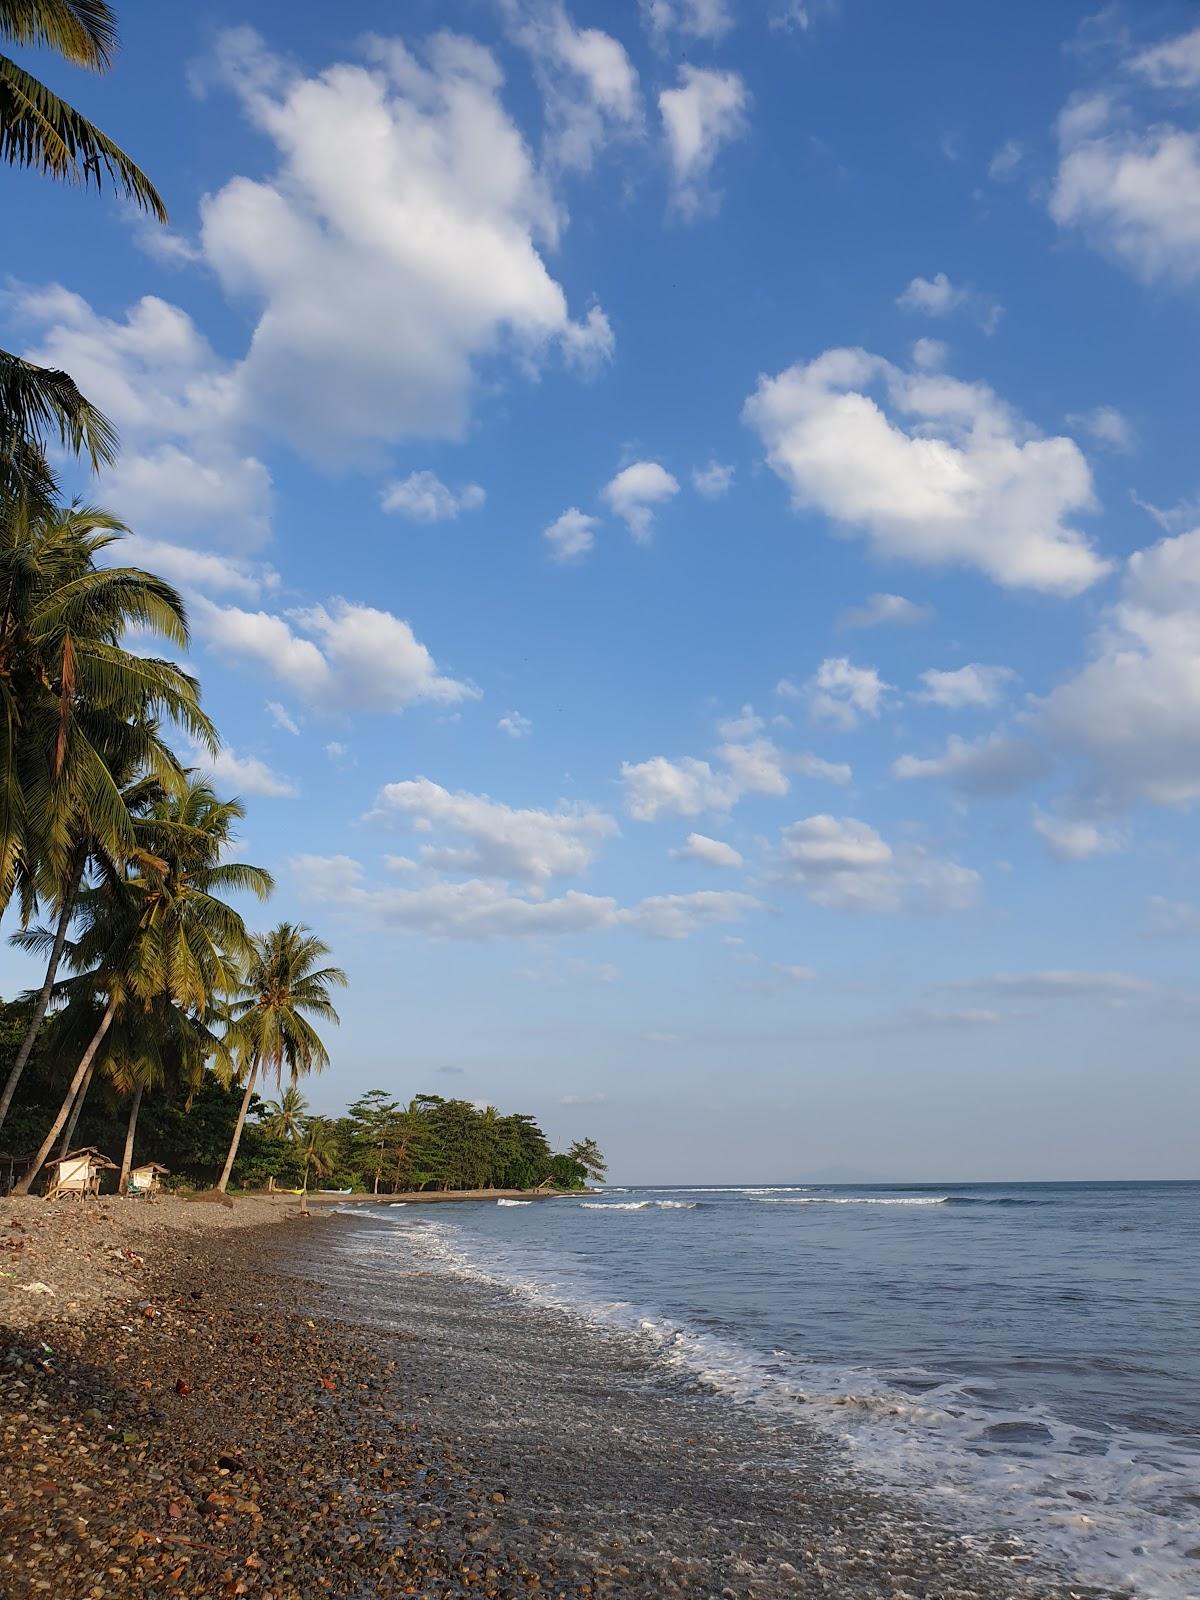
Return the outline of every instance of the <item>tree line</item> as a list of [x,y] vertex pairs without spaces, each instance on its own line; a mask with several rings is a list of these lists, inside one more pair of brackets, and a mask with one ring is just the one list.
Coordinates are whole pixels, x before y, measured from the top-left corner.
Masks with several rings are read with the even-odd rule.
[[[217,1184],[227,1185],[257,1081],[320,1069],[329,1058],[313,1023],[337,1023],[330,991],[347,980],[313,932],[292,922],[254,935],[230,897],[268,897],[274,885],[267,870],[231,858],[243,807],[182,762],[169,741],[178,732],[211,757],[221,748],[195,678],[171,660],[130,647],[131,636],[186,650],[190,633],[183,599],[163,578],[117,561],[114,548],[128,529],[106,509],[63,500],[52,454],[80,458],[96,471],[117,458],[116,431],[68,376],[0,350],[0,914],[17,913],[16,944],[44,960],[44,973],[0,1088],[0,1136],[34,1052],[54,1065],[55,1093],[15,1189],[26,1193],[56,1146],[70,1147],[93,1082],[104,1081],[127,1102],[124,1181],[144,1100],[162,1092],[193,1095],[211,1070],[242,1094]],[[87,188],[113,187],[162,222],[166,209],[151,181],[110,138],[10,58],[0,53],[0,159]],[[106,0],[0,0],[0,41],[54,51],[76,65],[104,72],[118,44],[115,17]]]

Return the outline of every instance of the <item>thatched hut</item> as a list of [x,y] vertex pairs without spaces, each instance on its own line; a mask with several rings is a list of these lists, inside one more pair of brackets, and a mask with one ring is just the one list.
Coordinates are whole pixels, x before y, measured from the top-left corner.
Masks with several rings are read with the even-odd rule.
[[132,1197],[152,1197],[160,1192],[162,1185],[161,1179],[169,1174],[169,1169],[157,1162],[147,1162],[131,1170],[128,1179],[127,1194]]
[[99,1196],[101,1176],[104,1171],[116,1170],[118,1165],[92,1146],[71,1152],[61,1159],[48,1163],[49,1182],[46,1194],[47,1199],[69,1198],[82,1199]]

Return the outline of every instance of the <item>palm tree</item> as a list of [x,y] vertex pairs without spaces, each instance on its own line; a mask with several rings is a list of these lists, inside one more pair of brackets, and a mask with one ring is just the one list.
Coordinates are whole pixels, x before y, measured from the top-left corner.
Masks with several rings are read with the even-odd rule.
[[230,1041],[238,1050],[245,1073],[245,1089],[226,1160],[217,1188],[226,1191],[259,1071],[272,1072],[279,1085],[286,1067],[293,1081],[307,1073],[322,1070],[330,1061],[324,1045],[305,1013],[336,1025],[339,1019],[329,995],[330,987],[347,985],[346,975],[340,968],[317,965],[330,951],[305,925],[284,922],[269,932],[255,938],[241,993],[231,1007],[234,1020]]
[[325,1178],[335,1171],[343,1153],[335,1124],[328,1119],[313,1117],[307,1121],[300,1148],[304,1158],[304,1170],[302,1188],[306,1191],[310,1171],[315,1179]]
[[296,1084],[290,1084],[282,1093],[279,1100],[266,1102],[263,1108],[263,1127],[272,1137],[294,1143],[302,1139],[308,1124],[308,1103]]
[[[148,177],[107,135],[8,57],[0,53],[0,158],[16,166],[34,168],[54,178],[102,190],[104,174],[112,185],[161,222],[168,221],[165,205]],[[0,37],[17,45],[52,49],[74,65],[102,73],[111,66],[117,44],[116,18],[106,0],[0,0]]]
[[[273,888],[272,876],[262,868],[220,859],[233,840],[233,826],[245,813],[240,801],[221,801],[207,782],[190,776],[180,794],[163,798],[143,822],[146,850],[130,870],[104,869],[97,883],[82,889],[77,900],[78,935],[65,948],[67,963],[76,975],[67,986],[74,1003],[96,1022],[55,1121],[14,1193],[28,1193],[108,1032],[118,1018],[168,1004],[189,1013],[206,1026],[225,1017],[226,998],[240,991],[243,966],[256,952],[240,914],[221,897],[225,893],[250,892],[265,900]],[[14,941],[28,950],[47,949],[55,936],[40,927],[16,936]]]
[[60,370],[44,368],[0,349],[0,531],[23,510],[39,517],[51,514],[58,486],[45,454],[51,440],[73,456],[86,456],[94,472],[117,459],[117,434],[108,419],[82,395],[68,374]]
[[[200,708],[196,680],[172,663],[136,655],[121,643],[126,629],[134,625],[186,646],[189,631],[182,599],[170,585],[134,567],[97,568],[95,558],[125,531],[112,515],[89,507],[74,506],[28,525],[21,540],[0,543],[0,806],[0,911],[18,887],[27,918],[38,896],[58,913],[55,942],[50,947],[45,978],[26,1034],[0,1097],[1,1126],[46,1012],[79,887],[93,855],[127,859],[137,844],[137,796],[146,797],[146,785],[180,778],[178,762],[159,738],[155,717],[161,713],[180,723],[210,749],[216,746],[215,730]],[[134,797],[121,786],[139,773]]]

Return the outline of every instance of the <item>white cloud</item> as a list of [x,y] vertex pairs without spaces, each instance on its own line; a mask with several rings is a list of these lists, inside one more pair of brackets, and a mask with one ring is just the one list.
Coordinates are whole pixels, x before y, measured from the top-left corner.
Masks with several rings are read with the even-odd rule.
[[797,508],[818,508],[846,532],[865,534],[878,556],[936,566],[953,565],[978,569],[1002,585],[1072,595],[1094,583],[1109,568],[1067,518],[1094,505],[1091,475],[1082,453],[1070,438],[1043,438],[985,385],[966,383],[940,373],[906,372],[860,349],[836,349],[760,381],[743,414],[762,439],[771,466],[790,489]]
[[273,568],[216,553],[198,550],[135,534],[124,538],[101,555],[102,561],[143,567],[185,588],[234,593],[255,599],[265,590],[275,590],[279,585],[279,575]]
[[897,594],[877,592],[871,594],[862,606],[845,610],[838,619],[840,628],[862,629],[885,625],[913,626],[927,622],[933,617],[931,606],[915,603]]
[[1098,406],[1087,412],[1070,414],[1067,418],[1068,423],[1079,432],[1085,433],[1100,445],[1122,453],[1129,453],[1134,447],[1133,430],[1128,420],[1117,408],[1110,406]]
[[272,700],[267,702],[267,709],[277,727],[295,736],[299,736],[300,729],[295,720],[280,702]]
[[661,41],[669,32],[676,31],[690,38],[714,41],[723,37],[734,26],[734,18],[728,0],[640,0],[642,14],[646,25],[653,36]]
[[[960,310],[971,310],[984,332],[989,335],[995,331],[1002,315],[1002,306],[973,289],[954,285],[944,272],[939,272],[931,279],[915,276],[897,298],[896,303],[903,310],[936,318],[945,318]],[[940,361],[919,360],[918,365],[940,365]]]
[[582,559],[594,546],[594,529],[599,526],[599,519],[583,512],[572,506],[543,530],[543,538],[549,543],[551,558],[562,565]]
[[1159,986],[1149,980],[1119,972],[1101,971],[1045,970],[1021,974],[1001,973],[985,978],[961,981],[956,987],[1011,994],[1034,998],[1088,999],[1105,997],[1119,1001],[1156,992]]
[[735,869],[741,868],[744,864],[744,859],[734,847],[723,841],[716,840],[700,833],[693,832],[688,835],[684,846],[671,852],[674,858],[693,861],[709,867]]
[[497,723],[498,729],[514,739],[521,739],[529,736],[532,731],[533,724],[530,719],[515,711],[511,711],[499,719]]
[[958,669],[948,670],[929,669],[919,675],[925,688],[914,695],[917,700],[951,709],[994,706],[1000,699],[1006,688],[1018,675],[1006,666],[993,666],[971,663]]
[[291,780],[273,771],[265,762],[254,756],[239,757],[231,746],[223,746],[215,756],[195,749],[189,763],[209,777],[222,789],[238,795],[251,795],[268,798],[294,798],[300,791]]
[[602,497],[614,513],[625,521],[635,539],[642,543],[648,540],[653,523],[655,507],[672,499],[679,491],[679,484],[672,474],[656,462],[639,461],[618,472],[602,490]]
[[943,368],[947,363],[949,351],[945,342],[923,336],[914,341],[911,348],[912,361],[915,367],[922,370],[935,370]]
[[734,891],[699,891],[688,894],[655,896],[646,898],[633,908],[620,914],[622,919],[652,937],[673,940],[682,939],[708,925],[740,922],[748,913],[761,908],[761,903],[752,896]]
[[407,478],[390,483],[381,494],[382,511],[397,513],[413,521],[433,523],[457,518],[462,511],[482,508],[486,498],[484,490],[478,484],[467,484],[456,490],[449,489],[433,472],[425,470],[412,472]]
[[942,781],[963,792],[974,795],[992,795],[1013,792],[1044,775],[1049,765],[1044,752],[1031,742],[997,733],[970,742],[952,734],[940,756],[924,759],[908,754],[898,758],[892,765],[893,776],[900,780]]
[[806,752],[790,758],[788,762],[789,769],[805,777],[842,785],[849,784],[853,775],[850,764],[831,762]]
[[625,808],[629,816],[638,821],[652,822],[665,815],[695,816],[706,810],[728,810],[737,798],[736,789],[728,775],[717,775],[707,761],[689,758],[674,761],[658,756],[639,763],[622,763],[621,778],[625,788]]
[[[331,760],[340,761],[346,757],[349,748],[341,741],[329,741],[324,746],[325,752]],[[391,857],[388,863],[394,866],[403,858]]]
[[773,970],[799,983],[814,982],[817,976],[816,970],[809,966],[774,962],[772,966]]
[[[1165,121],[1143,122],[1117,96],[1090,93],[1070,100],[1058,119],[1059,163],[1049,203],[1050,214],[1060,226],[1078,228],[1092,242],[1144,281],[1163,279],[1190,282],[1200,277],[1200,132]],[[1145,74],[1151,83],[1159,81],[1153,71]]]
[[308,77],[271,55],[252,29],[227,30],[217,40],[218,69],[252,124],[274,147],[280,165],[270,182],[236,177],[202,203],[203,255],[228,293],[259,307],[253,338],[235,374],[238,407],[244,418],[280,433],[307,455],[331,461],[409,437],[460,437],[467,424],[479,361],[511,351],[526,365],[542,361],[551,347],[569,345],[571,358],[606,355],[612,332],[602,315],[572,323],[563,290],[547,270],[542,252],[557,245],[563,216],[501,99],[503,78],[494,56],[476,42],[447,32],[432,37],[421,61],[397,39],[370,39],[367,64],[340,62]]
[[453,704],[479,695],[472,686],[439,674],[431,653],[416,639],[409,624],[390,613],[337,598],[327,604],[277,614],[219,606],[200,597],[192,608],[198,632],[210,645],[234,657],[256,662],[315,708],[330,711],[399,711],[415,703]]
[[1044,840],[1051,855],[1059,861],[1078,861],[1118,851],[1122,848],[1122,839],[1112,831],[1087,820],[1066,818],[1044,813],[1035,808],[1033,826]]
[[[854,728],[862,715],[877,718],[891,686],[885,683],[874,668],[855,666],[847,657],[824,659],[803,690],[812,717],[832,722],[846,729]],[[792,687],[783,680],[777,691],[786,695]]]
[[780,882],[802,890],[811,901],[824,908],[844,911],[895,912],[903,910],[958,911],[975,904],[979,886],[978,874],[952,861],[943,860],[912,844],[892,848],[877,830],[861,820],[819,814],[796,822],[783,829],[776,857],[777,876]]
[[988,171],[990,177],[995,181],[1009,181],[1014,177],[1024,161],[1025,155],[1024,148],[1020,142],[1010,138],[997,148],[990,161]]
[[243,549],[257,548],[269,537],[273,495],[270,473],[256,457],[243,453],[236,441],[236,395],[232,367],[219,358],[186,312],[153,295],[141,298],[120,321],[101,316],[82,297],[54,284],[39,289],[19,288],[7,296],[16,321],[32,330],[27,355],[42,365],[69,370],[83,392],[115,423],[122,437],[123,454],[103,478],[103,493],[137,531],[175,541],[197,536],[201,542]]
[[595,861],[605,840],[618,833],[616,822],[605,813],[563,806],[556,811],[510,807],[487,796],[463,791],[452,792],[425,778],[384,785],[369,816],[377,820],[406,820],[420,832],[443,831],[465,842],[451,847],[431,846],[422,851],[422,861],[434,868],[504,879],[517,878],[540,886],[555,877],[579,875]]
[[608,1096],[601,1092],[567,1094],[560,1097],[558,1104],[566,1107],[581,1106],[597,1106],[607,1103]]
[[1167,89],[1184,89],[1200,87],[1200,26],[1191,31],[1144,50],[1131,63],[1132,70],[1156,88]]
[[1120,597],[1093,639],[1090,660],[1036,705],[1036,724],[1058,747],[1083,759],[1085,795],[1099,811],[1140,801],[1183,809],[1200,802],[1200,527],[1135,552],[1127,564]]
[[750,793],[780,796],[787,793],[789,786],[786,769],[790,764],[790,758],[771,741],[764,738],[755,738],[741,742],[731,741],[720,745],[716,753],[725,766],[737,795]]
[[735,471],[734,466],[721,464],[713,459],[703,468],[693,469],[691,476],[693,486],[704,498],[715,499],[724,496],[732,488]]
[[681,217],[689,220],[716,210],[720,197],[709,188],[710,172],[723,146],[746,134],[749,95],[740,76],[736,72],[682,65],[678,87],[660,92],[658,100],[673,176],[672,206]]
[[612,141],[636,136],[642,130],[643,114],[638,76],[623,46],[613,36],[594,28],[577,28],[560,0],[501,0],[511,36],[531,55],[544,107],[547,155],[558,167],[589,171],[601,151]]

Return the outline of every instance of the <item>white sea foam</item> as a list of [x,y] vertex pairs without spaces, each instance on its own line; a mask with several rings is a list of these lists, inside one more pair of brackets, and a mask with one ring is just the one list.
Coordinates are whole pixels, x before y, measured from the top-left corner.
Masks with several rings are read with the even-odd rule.
[[[590,1323],[634,1336],[665,1365],[687,1371],[718,1393],[823,1427],[848,1447],[848,1463],[882,1484],[936,1501],[947,1519],[989,1535],[1000,1529],[1019,1532],[1082,1579],[1136,1594],[1139,1600],[1177,1600],[1196,1591],[1196,1562],[1186,1553],[1197,1543],[1188,1517],[1171,1510],[1190,1484],[1200,1493],[1200,1455],[1156,1437],[1129,1432],[1120,1438],[1064,1422],[1039,1405],[1022,1410],[986,1409],[979,1401],[980,1385],[948,1380],[911,1368],[892,1374],[849,1363],[841,1367],[777,1349],[768,1356],[609,1296],[584,1267],[560,1259],[540,1269],[555,1272],[552,1280],[530,1271],[529,1262],[487,1240],[471,1241],[452,1224],[414,1218],[391,1219],[409,1242],[449,1272],[483,1281]],[[636,1201],[621,1204],[583,1203],[589,1209],[645,1209],[663,1202]],[[1021,1429],[1021,1450],[996,1446],[1006,1428]],[[916,1381],[927,1386],[918,1399],[898,1386]],[[877,1203],[897,1203],[899,1197],[869,1197]]]
[[580,1209],[607,1211],[639,1211],[649,1209],[695,1209],[701,1202],[693,1201],[661,1200],[644,1200],[631,1202],[585,1201],[580,1203]]
[[862,1205],[895,1206],[929,1206],[946,1204],[948,1197],[851,1197],[824,1195],[813,1195],[807,1197],[793,1198],[762,1197],[762,1202],[767,1204]]
[[511,1207],[528,1205],[534,1202],[507,1198],[499,1198],[496,1202],[497,1206],[504,1207]]

